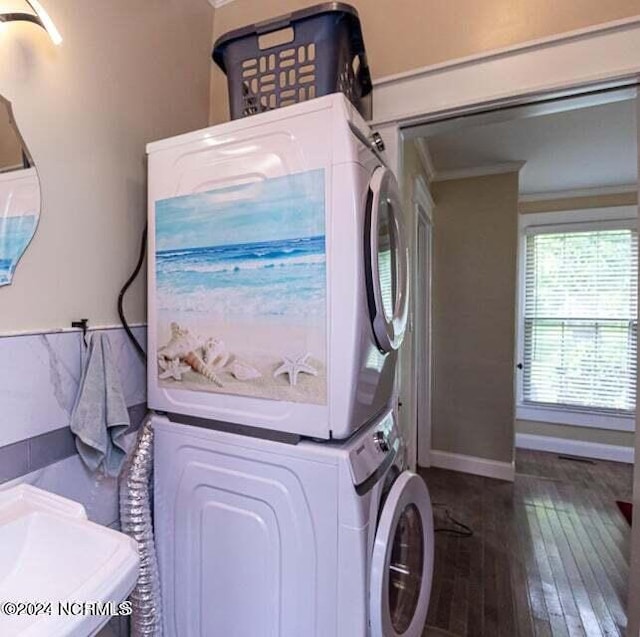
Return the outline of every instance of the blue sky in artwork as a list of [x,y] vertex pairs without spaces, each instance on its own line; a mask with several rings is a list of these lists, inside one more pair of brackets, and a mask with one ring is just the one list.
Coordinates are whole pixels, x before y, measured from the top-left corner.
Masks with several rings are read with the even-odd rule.
[[251,183],[243,185],[161,200],[156,203],[156,251],[164,251],[244,243],[264,242],[324,235],[324,194],[324,170],[320,169]]

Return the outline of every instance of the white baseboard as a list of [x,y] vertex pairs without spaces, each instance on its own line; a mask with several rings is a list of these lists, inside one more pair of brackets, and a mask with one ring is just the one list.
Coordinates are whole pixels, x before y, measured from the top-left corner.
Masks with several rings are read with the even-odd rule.
[[430,454],[431,466],[434,467],[509,481],[514,481],[515,473],[515,467],[513,462],[509,463],[449,452],[436,450],[431,450]]
[[537,450],[595,459],[608,460],[632,464],[634,463],[634,448],[625,446],[613,445],[566,439],[548,436],[518,433],[515,438],[517,448]]

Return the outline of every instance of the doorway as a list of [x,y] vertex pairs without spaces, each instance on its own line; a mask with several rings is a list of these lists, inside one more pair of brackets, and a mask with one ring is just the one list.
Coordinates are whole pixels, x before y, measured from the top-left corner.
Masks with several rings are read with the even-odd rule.
[[[561,632],[574,628],[593,634],[623,634],[631,531],[618,507],[631,499],[632,468],[597,456],[578,460],[579,448],[595,449],[594,431],[603,427],[597,443],[609,452],[613,441],[622,439],[615,427],[625,419],[633,421],[634,399],[617,408],[619,394],[632,396],[634,384],[630,365],[609,362],[614,359],[635,362],[637,243],[635,199],[637,174],[635,121],[636,94],[602,95],[586,104],[556,102],[541,112],[541,105],[514,118],[504,110],[419,130],[431,155],[435,229],[434,306],[432,314],[424,306],[423,292],[431,287],[431,262],[424,263],[428,233],[415,206],[415,261],[421,274],[415,289],[416,408],[419,463],[433,467],[422,473],[436,503],[436,526],[455,534],[458,555],[485,553],[497,544],[516,551],[493,555],[505,582],[515,582],[513,589],[504,588],[506,603],[497,619],[493,615],[492,573],[479,569],[467,577],[464,560],[448,554],[452,541],[436,538],[436,569],[430,623],[458,635],[483,634],[527,632],[536,629]],[[449,471],[480,473],[472,461],[508,463],[513,455],[513,415],[515,402],[520,438],[529,441],[528,450],[518,450],[514,486]],[[452,577],[462,590],[483,590],[482,616],[476,618],[478,608],[459,610],[465,598],[445,593]],[[596,292],[611,301],[624,283],[627,315],[602,318]],[[424,398],[435,403],[432,423],[435,449],[424,453]],[[424,346],[427,315],[434,326],[435,366],[424,364]],[[626,320],[625,349],[612,353],[606,333]],[[536,609],[526,592],[553,580],[560,588],[546,587],[542,605]],[[547,444],[553,429],[558,447],[553,454],[531,447],[531,439]],[[533,409],[563,414],[561,422],[534,421]],[[602,366],[618,380],[606,396],[599,375]],[[529,299],[535,310],[545,301],[545,315],[531,314],[518,298]],[[577,306],[582,309],[576,328],[573,314],[557,314]],[[531,571],[523,574],[509,565],[531,563]],[[518,247],[525,267],[517,277]],[[486,531],[499,516],[503,520],[498,530]],[[624,439],[632,454],[633,435],[630,430]],[[536,550],[539,537],[552,554]],[[613,535],[602,542],[604,529]],[[596,484],[604,487],[596,499]],[[551,562],[558,568],[544,571]]]
[[[444,64],[437,65],[377,81],[374,93],[374,126],[384,138],[391,165],[403,174],[402,146],[405,139],[403,129],[408,126],[485,111],[492,108],[534,103],[546,97],[581,93],[599,87],[636,84],[640,68],[639,57],[633,53],[640,50],[640,24],[609,25],[605,28],[570,34]],[[634,549],[630,576],[629,634],[637,635],[640,622],[640,551]],[[495,474],[495,467],[475,465],[474,470],[481,475]],[[636,471],[634,500],[640,506],[640,471]],[[640,549],[640,524],[634,526],[633,546]]]

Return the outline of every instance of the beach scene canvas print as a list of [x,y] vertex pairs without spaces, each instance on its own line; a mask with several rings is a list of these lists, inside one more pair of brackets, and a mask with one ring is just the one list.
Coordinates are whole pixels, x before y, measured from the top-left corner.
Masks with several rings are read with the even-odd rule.
[[326,405],[326,279],[324,170],[314,170],[247,184],[156,201],[156,281],[158,380],[162,387],[231,394]]

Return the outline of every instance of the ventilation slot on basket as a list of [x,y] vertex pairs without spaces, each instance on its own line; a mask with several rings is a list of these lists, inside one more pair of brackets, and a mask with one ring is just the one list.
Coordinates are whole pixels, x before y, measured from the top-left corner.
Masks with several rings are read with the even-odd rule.
[[245,60],[242,63],[243,95],[243,115],[245,116],[293,104],[315,98],[317,94],[316,85],[316,44],[312,44],[285,48],[275,53]]
[[342,92],[353,102],[356,98],[354,90],[354,68],[357,64],[353,63],[345,62],[338,76],[338,90]]

